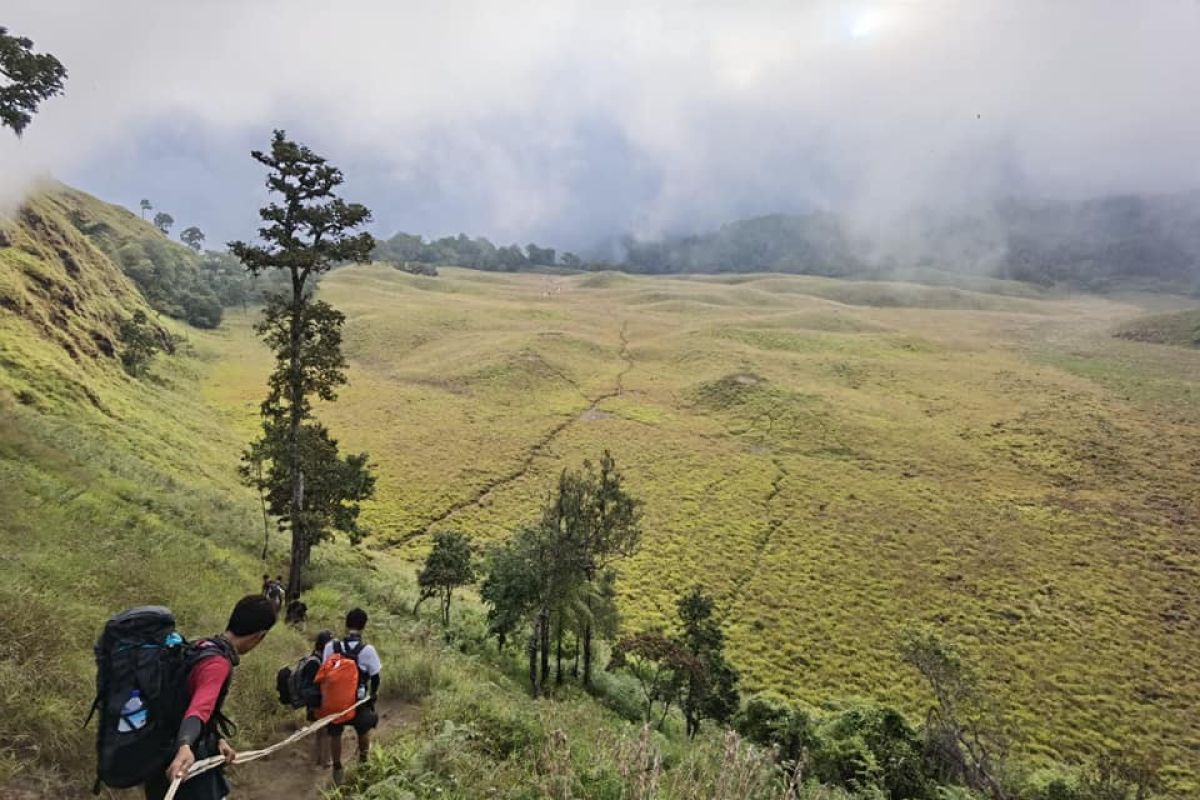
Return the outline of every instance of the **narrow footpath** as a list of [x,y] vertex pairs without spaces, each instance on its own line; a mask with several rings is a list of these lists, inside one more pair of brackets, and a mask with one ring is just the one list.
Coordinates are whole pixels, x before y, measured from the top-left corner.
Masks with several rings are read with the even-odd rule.
[[[231,795],[242,800],[319,800],[322,790],[331,788],[331,769],[318,767],[313,760],[312,740],[306,739],[293,746],[261,760],[227,770],[226,774],[231,784]],[[404,726],[416,724],[419,718],[419,706],[384,698],[377,704],[381,722],[373,735],[372,746],[385,742]],[[343,762],[350,774],[356,761],[356,737],[350,727],[343,734]],[[296,730],[304,724],[298,714]]]

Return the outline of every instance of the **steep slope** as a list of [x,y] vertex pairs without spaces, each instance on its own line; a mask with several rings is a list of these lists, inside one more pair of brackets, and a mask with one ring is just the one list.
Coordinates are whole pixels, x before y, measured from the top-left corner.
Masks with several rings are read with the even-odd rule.
[[[91,645],[105,618],[119,608],[150,603],[170,604],[187,634],[197,636],[219,631],[233,601],[257,587],[262,571],[279,569],[279,561],[260,563],[254,555],[263,542],[263,525],[254,496],[238,484],[235,468],[241,442],[200,397],[198,359],[210,345],[200,334],[163,319],[162,331],[188,337],[189,345],[173,356],[157,356],[147,377],[137,381],[123,372],[116,357],[118,323],[145,304],[130,279],[66,217],[73,210],[103,218],[112,209],[75,192],[33,197],[4,228],[0,248],[0,546],[0,627],[5,642],[0,658],[0,796],[9,797],[20,787],[38,796],[67,797],[90,783],[93,729],[81,729],[94,690]],[[282,630],[240,668],[232,708],[246,743],[258,741],[279,721],[280,710],[272,695],[274,671],[306,648],[297,634]],[[311,601],[318,624],[332,624],[350,600],[332,586]],[[333,577],[351,555],[335,551],[321,566]],[[118,230],[111,244],[125,246]]]

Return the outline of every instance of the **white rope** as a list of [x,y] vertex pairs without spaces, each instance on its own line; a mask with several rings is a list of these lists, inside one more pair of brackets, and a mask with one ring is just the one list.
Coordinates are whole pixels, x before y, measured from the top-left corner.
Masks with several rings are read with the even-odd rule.
[[[330,724],[336,719],[357,708],[370,700],[369,696],[343,710],[332,713],[295,732],[283,740],[263,749],[237,753],[231,765],[239,765],[265,757],[306,737]],[[173,780],[163,800],[173,800],[182,783],[222,765],[227,761],[223,755],[218,755],[194,762],[185,775]]]

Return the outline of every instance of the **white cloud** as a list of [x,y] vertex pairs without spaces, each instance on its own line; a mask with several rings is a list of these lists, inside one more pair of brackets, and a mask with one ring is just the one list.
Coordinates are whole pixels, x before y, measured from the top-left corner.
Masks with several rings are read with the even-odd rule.
[[[244,157],[243,141],[281,124],[338,163],[369,166],[380,224],[466,228],[508,237],[561,233],[572,237],[712,224],[741,214],[816,205],[847,205],[875,216],[934,199],[948,202],[1006,188],[1055,193],[1181,189],[1200,185],[1200,106],[1199,5],[1189,0],[1062,2],[1004,0],[901,2],[556,2],[334,3],[297,0],[114,3],[9,0],[3,23],[59,56],[71,71],[66,95],[47,104],[22,141],[0,136],[1,197],[38,172],[88,175],[101,195],[144,165],[146,132],[177,124],[172,146],[207,141],[206,162],[186,153],[173,157],[181,175]],[[218,219],[230,194],[249,202],[259,185],[229,186],[225,199],[172,188],[148,168],[137,178],[193,217]],[[388,175],[395,180],[395,207],[382,186]]]

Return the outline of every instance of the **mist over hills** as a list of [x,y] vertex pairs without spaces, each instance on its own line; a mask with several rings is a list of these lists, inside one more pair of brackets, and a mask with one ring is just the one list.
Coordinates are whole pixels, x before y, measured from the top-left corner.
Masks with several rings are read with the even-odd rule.
[[1112,195],[1077,202],[1010,197],[988,205],[951,212],[922,209],[874,225],[853,215],[822,211],[800,214],[771,214],[731,222],[709,232],[650,239],[624,236],[584,251],[583,257],[534,244],[497,246],[485,238],[461,235],[428,241],[403,231],[381,243],[376,255],[383,260],[465,266],[498,271],[514,271],[531,266],[606,269],[652,274],[767,272],[882,278],[899,276],[924,282],[948,280],[947,275],[981,276],[1099,291],[1120,287],[1192,292],[1200,288],[1200,193],[1162,195]]

